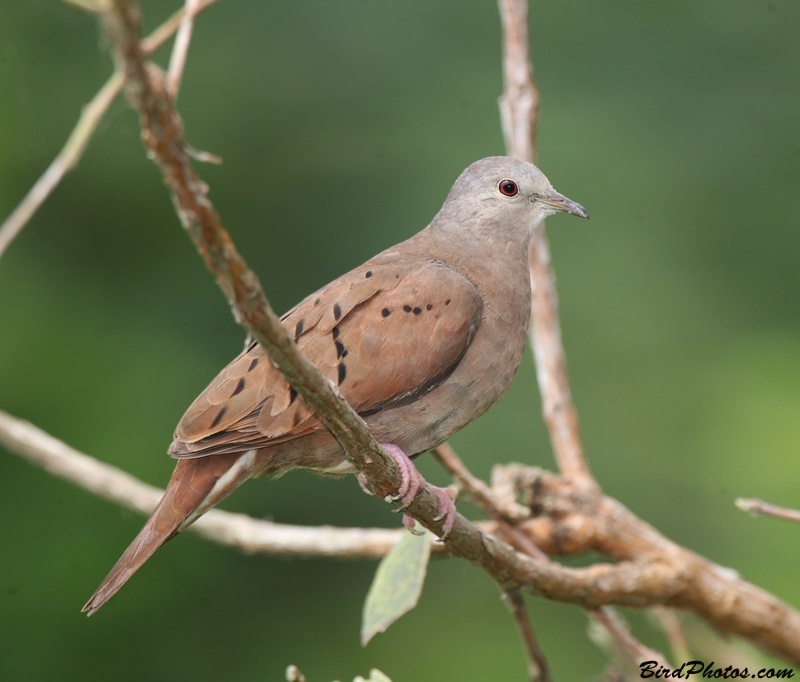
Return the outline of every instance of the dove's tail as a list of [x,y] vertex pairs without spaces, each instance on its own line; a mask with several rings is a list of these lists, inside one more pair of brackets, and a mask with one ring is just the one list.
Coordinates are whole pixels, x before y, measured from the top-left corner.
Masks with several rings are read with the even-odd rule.
[[180,460],[161,500],[143,528],[81,610],[90,616],[106,603],[153,554],[158,548],[185,528],[225,497],[252,475],[256,451]]

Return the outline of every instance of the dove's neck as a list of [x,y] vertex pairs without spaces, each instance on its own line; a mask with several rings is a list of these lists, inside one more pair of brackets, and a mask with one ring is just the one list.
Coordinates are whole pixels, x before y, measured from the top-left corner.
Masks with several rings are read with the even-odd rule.
[[[504,223],[494,220],[488,220],[478,212],[465,216],[448,215],[446,206],[418,237],[437,253],[437,258],[456,268],[476,284],[480,291],[488,285],[504,292],[510,287],[515,288],[529,280],[529,246],[533,232],[543,221],[544,215],[527,215],[525,222]],[[529,284],[521,288],[529,290]]]

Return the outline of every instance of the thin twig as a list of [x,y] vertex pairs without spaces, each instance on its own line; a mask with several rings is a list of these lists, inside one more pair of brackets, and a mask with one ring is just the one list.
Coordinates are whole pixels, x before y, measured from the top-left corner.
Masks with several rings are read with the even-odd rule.
[[193,19],[206,9],[217,2],[217,0],[195,0],[190,7],[188,3],[184,7],[177,11],[171,16],[148,36],[142,39],[141,44],[141,49],[143,54],[148,57],[150,56],[173,35],[179,30],[185,19],[189,18]]
[[539,645],[538,640],[529,619],[522,595],[518,589],[504,592],[505,601],[508,605],[521,636],[526,653],[528,664],[530,682],[551,682],[548,662]]
[[104,113],[119,93],[123,81],[120,74],[114,73],[87,105],[83,108],[77,124],[68,138],[64,146],[42,175],[31,188],[20,203],[3,223],[0,227],[0,257],[66,174],[76,166]]
[[[532,297],[531,341],[537,370],[537,377],[542,398],[544,419],[548,428],[559,470],[578,485],[596,487],[584,454],[579,432],[577,412],[571,397],[558,315],[558,302],[554,274],[551,266],[549,246],[544,228],[535,231],[530,250]],[[536,152],[536,127],[539,97],[533,81],[533,69],[530,57],[527,17],[528,13],[526,0],[499,0],[503,31],[503,65],[504,87],[500,103],[502,125],[508,154],[525,160],[534,161]]]
[[509,504],[503,504],[493,492],[490,487],[471,473],[449,443],[444,443],[435,448],[433,452],[444,468],[448,470],[468,493],[478,507],[490,518],[496,521],[499,534],[508,542],[518,550],[533,558],[543,561],[547,561],[548,557],[535,543],[529,536],[515,527],[513,523],[529,516],[520,505],[512,509]]
[[648,647],[635,638],[627,626],[616,611],[608,606],[592,611],[591,615],[602,625],[610,636],[618,651],[632,667],[638,669],[640,664],[646,661],[656,661],[657,665],[670,669],[669,664],[663,654]]
[[500,99],[501,122],[507,151],[511,155],[521,159],[533,162],[536,157],[536,142],[539,95],[533,80],[533,67],[529,49],[527,0],[499,0],[503,45],[503,93]]
[[769,516],[795,522],[800,522],[800,510],[778,506],[756,498],[736,498],[735,503],[738,508],[755,516]]
[[[69,136],[64,146],[19,204],[0,227],[0,258],[31,218],[61,181],[65,175],[76,167],[103,116],[122,88],[123,80],[121,73],[115,72],[83,109],[75,127]],[[189,10],[185,7],[171,17],[142,42],[142,52],[147,55],[151,54],[170,38],[177,29],[183,19],[187,17]],[[193,17],[217,0],[196,0],[190,13]]]
[[458,482],[461,487],[468,492],[475,504],[489,517],[514,522],[519,521],[530,516],[529,510],[521,505],[512,506],[499,499],[490,486],[472,474],[449,443],[446,442],[434,448],[433,452],[440,463]]
[[180,85],[185,66],[189,46],[193,30],[194,20],[200,0],[186,0],[185,5],[186,12],[176,35],[167,72],[167,86],[176,102]]
[[651,609],[650,612],[663,631],[670,646],[673,660],[678,662],[691,660],[692,652],[678,616],[674,609],[659,606]]

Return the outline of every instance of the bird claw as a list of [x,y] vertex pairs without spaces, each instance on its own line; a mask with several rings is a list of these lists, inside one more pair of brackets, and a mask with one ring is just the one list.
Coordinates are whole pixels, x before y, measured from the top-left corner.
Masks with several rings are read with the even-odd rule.
[[401,501],[402,505],[397,511],[405,511],[416,496],[419,490],[424,484],[424,480],[410,459],[401,448],[393,444],[381,444],[397,465],[401,476],[401,483],[397,491],[390,497],[390,501]]
[[408,531],[412,534],[418,536],[423,536],[425,532],[416,530],[415,525],[415,519],[407,514],[403,514],[403,524]]
[[357,474],[357,480],[360,487],[364,493],[370,496],[375,496],[375,494],[370,488],[366,476],[362,471]]
[[433,520],[438,521],[443,521],[443,530],[441,540],[445,540],[454,527],[456,515],[455,500],[457,493],[453,489],[435,486],[427,482],[404,451],[396,445],[381,443],[382,446],[397,464],[401,477],[401,483],[397,492],[389,499],[403,503],[393,511],[403,513],[403,525],[414,534],[420,534],[414,528],[414,519],[404,513],[420,491],[426,484],[439,502],[439,513]]
[[431,491],[439,500],[440,510],[439,514],[433,519],[436,521],[443,521],[443,532],[440,539],[445,540],[449,535],[455,525],[456,515],[455,500],[457,496],[457,492],[450,488],[445,488],[434,486],[429,484]]

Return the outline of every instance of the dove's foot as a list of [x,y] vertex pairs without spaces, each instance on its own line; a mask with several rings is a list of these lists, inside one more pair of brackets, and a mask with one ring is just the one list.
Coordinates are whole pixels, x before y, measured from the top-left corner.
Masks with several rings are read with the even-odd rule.
[[[442,541],[446,538],[452,530],[455,524],[456,512],[454,501],[455,491],[433,485],[427,482],[410,459],[401,448],[393,444],[387,443],[380,443],[396,463],[401,473],[401,484],[394,498],[403,504],[397,511],[403,512],[413,501],[421,488],[427,485],[432,493],[439,500],[439,514],[434,518],[438,521],[443,520]],[[403,519],[403,524],[409,531],[414,532],[414,519],[405,513]]]

